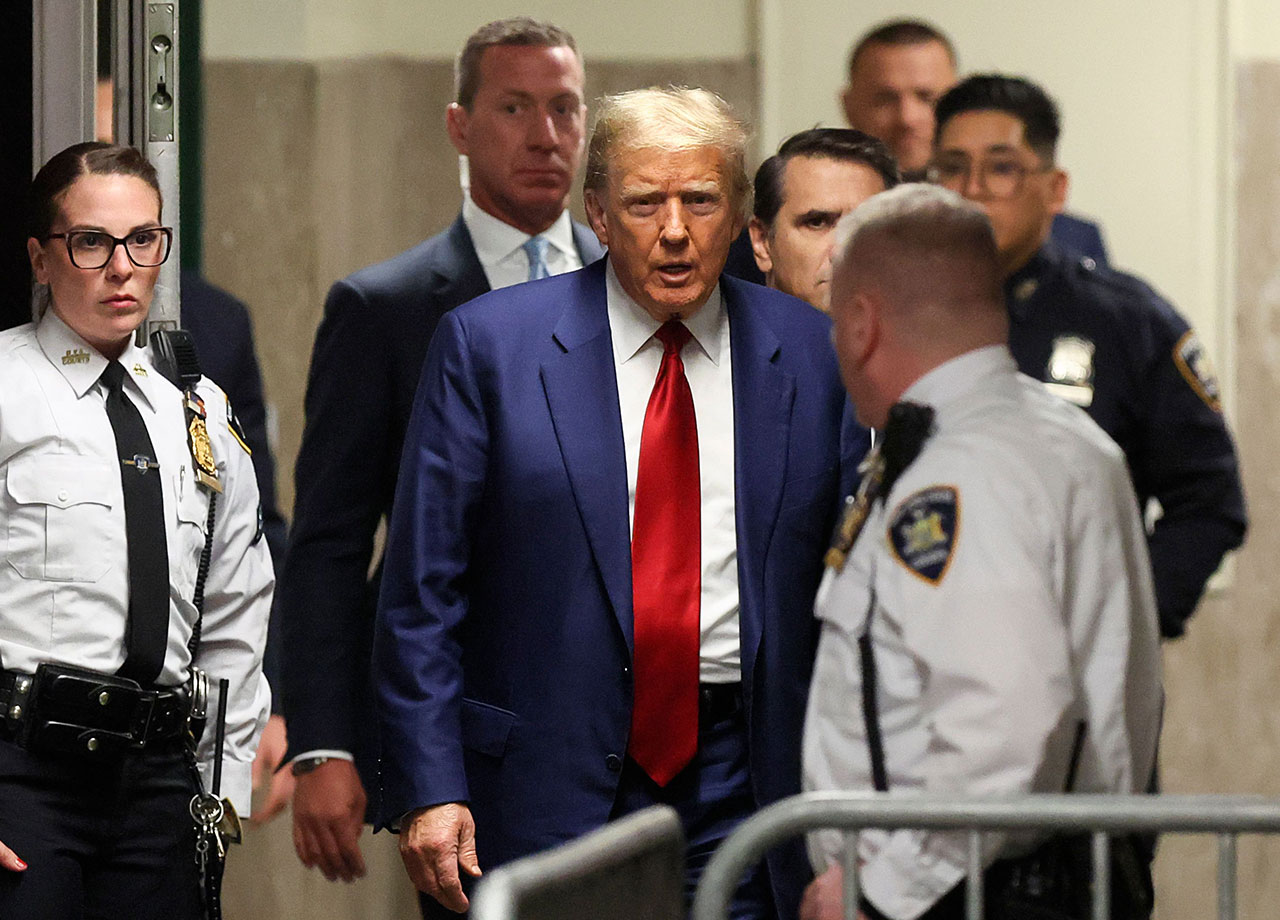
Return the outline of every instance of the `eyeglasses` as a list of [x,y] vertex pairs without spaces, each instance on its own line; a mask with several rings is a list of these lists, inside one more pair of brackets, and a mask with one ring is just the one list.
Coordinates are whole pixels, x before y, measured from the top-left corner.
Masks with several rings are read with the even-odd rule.
[[997,159],[980,161],[976,165],[967,159],[944,159],[929,165],[926,171],[926,178],[930,182],[960,193],[968,187],[972,174],[976,168],[981,187],[993,198],[1009,198],[1015,196],[1021,189],[1027,174],[1049,172],[1055,168],[1053,163],[1031,167],[1013,159]]
[[172,244],[172,229],[168,227],[156,227],[134,231],[124,238],[117,238],[101,230],[78,230],[49,234],[45,239],[59,238],[64,240],[70,260],[75,267],[87,270],[100,269],[109,263],[117,246],[123,245],[129,259],[136,267],[153,267],[161,265],[167,260]]

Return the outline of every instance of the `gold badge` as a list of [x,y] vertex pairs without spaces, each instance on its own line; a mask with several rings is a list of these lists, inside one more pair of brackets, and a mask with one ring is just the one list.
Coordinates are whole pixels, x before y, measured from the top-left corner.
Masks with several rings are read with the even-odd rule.
[[148,372],[141,364],[135,363],[132,370],[135,376],[148,377]]
[[1090,407],[1094,396],[1094,365],[1095,343],[1080,336],[1068,335],[1053,339],[1051,356],[1046,368],[1045,387],[1056,395],[1081,407]]
[[195,477],[198,482],[218,493],[222,493],[222,487],[217,475],[216,463],[203,414],[191,414],[188,431],[191,451],[195,466]]
[[82,349],[77,348],[74,352],[68,348],[60,362],[65,366],[77,364],[87,364],[90,360],[89,355]]

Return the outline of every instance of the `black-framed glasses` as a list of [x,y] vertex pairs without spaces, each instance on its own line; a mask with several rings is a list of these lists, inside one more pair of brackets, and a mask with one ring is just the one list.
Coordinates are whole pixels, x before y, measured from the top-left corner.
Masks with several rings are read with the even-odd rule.
[[963,194],[976,170],[981,187],[993,198],[1009,198],[1015,196],[1022,188],[1025,178],[1029,174],[1049,172],[1055,168],[1053,164],[1041,164],[1030,166],[1012,158],[997,158],[974,163],[966,158],[939,159],[926,168],[926,179],[930,182]]
[[88,270],[100,269],[109,263],[117,246],[123,245],[129,259],[136,267],[153,267],[161,265],[167,260],[172,244],[172,227],[153,227],[134,231],[123,238],[116,238],[102,230],[78,230],[49,234],[45,239],[59,238],[64,240],[70,261],[78,268]]

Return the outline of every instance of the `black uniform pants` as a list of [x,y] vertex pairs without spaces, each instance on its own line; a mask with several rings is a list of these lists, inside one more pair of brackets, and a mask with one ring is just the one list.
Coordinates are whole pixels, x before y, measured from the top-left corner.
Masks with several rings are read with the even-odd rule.
[[23,873],[0,870],[0,918],[31,920],[121,920],[195,920],[201,916],[199,881],[194,859],[195,829],[187,807],[194,790],[180,742],[143,752],[132,753],[113,763],[91,763],[62,756],[47,756],[29,752],[5,740],[0,740],[0,839],[29,865]]

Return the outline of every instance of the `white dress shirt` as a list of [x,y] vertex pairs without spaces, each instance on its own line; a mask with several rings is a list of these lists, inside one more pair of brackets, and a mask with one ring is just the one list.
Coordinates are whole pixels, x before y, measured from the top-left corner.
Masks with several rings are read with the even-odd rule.
[[[1063,791],[1079,726],[1085,726],[1073,791],[1127,793],[1144,791],[1153,767],[1161,709],[1159,632],[1144,533],[1122,452],[1083,412],[1047,393],[1039,383],[1019,374],[1006,347],[996,346],[967,353],[932,370],[909,388],[902,399],[933,406],[935,431],[871,517],[840,574],[828,570],[815,602],[822,629],[806,720],[803,752],[805,789],[871,791],[873,784],[862,709],[858,638],[870,625],[889,792],[992,796]],[[862,890],[876,907],[894,920],[913,920],[959,882],[966,872],[967,834],[904,830],[864,832],[860,838]],[[818,872],[837,860],[843,844],[839,832],[820,832],[810,837],[810,852]],[[1024,850],[1030,842],[995,834],[984,837],[986,862]]]
[[[523,247],[531,236],[486,212],[476,205],[469,194],[464,195],[462,216],[491,289],[495,290],[529,280],[530,260]],[[583,266],[574,241],[570,216],[567,210],[562,212],[555,222],[540,235],[549,242],[545,260],[550,276],[575,270]]]
[[[741,680],[735,493],[733,390],[729,322],[718,284],[704,306],[684,323],[693,336],[680,353],[694,402],[698,434],[701,507],[701,604],[700,681],[711,683],[727,683]],[[663,354],[663,346],[653,335],[661,325],[625,292],[610,262],[606,270],[607,302],[626,454],[630,517],[633,523],[638,465],[644,419]]]
[[[49,309],[40,323],[0,332],[0,580],[0,656],[6,669],[30,673],[42,662],[54,662],[114,674],[124,661],[129,582],[122,481],[114,433],[105,410],[106,388],[99,380],[108,362]],[[260,670],[274,581],[266,540],[259,539],[258,490],[249,454],[229,427],[226,396],[205,378],[197,387],[207,410],[207,427],[224,492],[219,495],[198,661],[213,683],[210,713],[216,712],[218,678],[231,680],[221,787],[241,815],[249,814],[251,768],[261,728],[269,715],[270,691]],[[195,483],[182,396],[154,367],[149,349],[138,349],[131,341],[118,360],[126,370],[124,391],[144,420],[157,457],[162,484],[170,583],[170,611],[167,649],[158,686],[180,686],[188,679],[190,657],[187,646],[197,615],[192,599],[207,526],[208,492]],[[212,776],[212,717],[198,754],[207,783]]]

